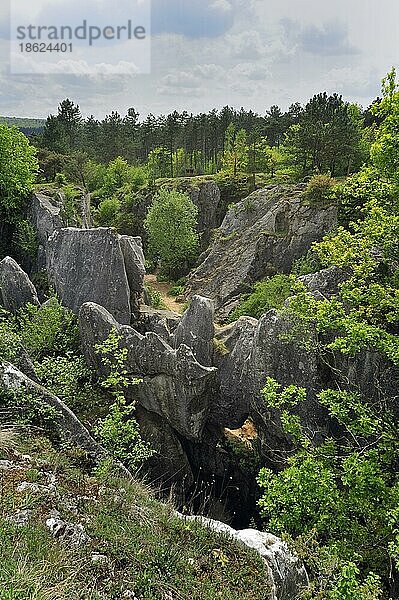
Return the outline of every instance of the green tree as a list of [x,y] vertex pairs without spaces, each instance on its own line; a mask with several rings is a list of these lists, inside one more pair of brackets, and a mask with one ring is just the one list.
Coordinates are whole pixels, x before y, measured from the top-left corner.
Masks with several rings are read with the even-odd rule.
[[238,172],[247,172],[248,168],[248,152],[247,135],[245,129],[236,130],[234,123],[231,123],[226,131],[223,158],[223,169],[228,172],[231,172],[235,177]]
[[315,171],[322,172],[330,172],[332,177],[339,174],[347,174],[350,170],[355,158],[359,154],[361,137],[361,122],[357,119],[353,106],[343,101],[341,96],[336,94],[329,96],[325,93],[314,96],[308,103],[299,118],[299,122],[291,126],[287,133],[287,144],[293,154],[295,161],[301,165],[304,175]]
[[198,209],[187,195],[178,191],[161,188],[148,212],[145,223],[145,227],[148,233],[149,252],[152,259],[160,262],[162,272],[169,276],[175,276],[184,275],[197,255],[199,247],[199,237],[196,231]]
[[27,138],[15,127],[10,128],[6,125],[0,124],[0,218],[2,223],[15,223],[20,217],[24,202],[31,191],[38,171],[38,165],[36,157],[36,150],[29,143]]

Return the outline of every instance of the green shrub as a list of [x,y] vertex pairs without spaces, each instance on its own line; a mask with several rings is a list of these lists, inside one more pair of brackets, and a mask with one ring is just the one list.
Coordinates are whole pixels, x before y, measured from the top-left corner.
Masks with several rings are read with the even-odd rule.
[[56,184],[60,187],[67,185],[67,179],[64,173],[59,173],[61,172],[57,173],[54,180]]
[[121,206],[120,202],[116,197],[112,197],[101,201],[95,214],[95,218],[97,226],[108,227],[112,227],[116,225],[118,214],[120,210]]
[[[262,469],[258,481],[263,491],[259,504],[269,530],[280,535],[289,535],[298,540],[301,553],[312,570],[313,591],[319,593],[304,595],[305,598],[364,600],[381,598],[380,577],[387,585],[390,577],[390,564],[397,562],[399,554],[398,521],[399,482],[395,465],[399,457],[398,437],[393,415],[387,408],[383,397],[377,404],[356,392],[325,389],[316,394],[319,406],[328,413],[329,422],[334,424],[327,439],[318,439],[307,423],[303,423],[298,413],[303,414],[301,407],[308,397],[308,390],[293,385],[284,388],[269,377],[263,392],[265,410],[273,410],[278,413],[284,430],[292,442],[292,449],[277,474],[268,468]],[[324,581],[324,593],[320,595],[321,588]]]
[[26,391],[22,388],[15,390],[0,390],[0,419],[10,424],[26,427],[37,427],[49,433],[54,431],[54,420],[57,415],[57,410],[43,401],[40,395]]
[[298,292],[304,290],[304,286],[292,275],[279,274],[255,284],[253,292],[246,297],[233,312],[228,320],[232,322],[245,315],[259,319],[264,313],[273,308],[277,309],[282,308],[286,299]]
[[166,307],[162,299],[162,297],[161,293],[157,291],[152,287],[149,285],[147,285],[146,288],[150,301],[150,306],[157,309],[165,309]]
[[107,416],[99,422],[96,428],[96,432],[104,446],[113,458],[122,462],[133,471],[139,468],[145,460],[151,457],[153,453],[148,443],[141,438],[138,423],[134,416],[135,404],[127,405],[124,392],[128,387],[140,383],[139,379],[129,377],[126,367],[127,348],[120,348],[120,339],[116,331],[112,331],[105,342],[96,346],[96,353],[100,355],[108,375],[101,385],[111,393],[115,400]]
[[304,194],[306,200],[309,204],[316,205],[322,205],[330,203],[333,197],[334,181],[328,174],[319,174],[313,176],[310,180]]
[[10,127],[0,123],[0,219],[12,224],[19,220],[23,207],[26,198],[31,191],[36,178],[38,167],[36,156],[36,149],[30,145],[26,136],[15,127]]
[[322,266],[317,254],[314,251],[310,250],[305,255],[298,259],[293,262],[291,273],[297,277],[315,273],[321,270]]
[[33,226],[29,220],[22,220],[17,223],[13,238],[13,242],[18,254],[28,257],[33,260],[37,259],[37,255],[39,246],[36,229]]
[[57,396],[71,409],[81,411],[86,409],[93,402],[95,394],[93,388],[92,374],[85,361],[82,356],[74,356],[69,354],[66,356],[48,356],[35,363],[35,371],[41,382],[44,387]]
[[56,297],[52,297],[40,308],[30,305],[20,311],[18,318],[19,335],[22,343],[35,360],[40,360],[47,355],[65,355],[69,352],[76,352],[79,346],[79,337],[77,319],[70,310],[63,307]]
[[78,204],[83,191],[76,187],[72,184],[66,184],[62,189],[64,196],[64,200],[61,212],[61,216],[65,225],[70,226],[74,226],[79,223],[80,217],[78,210]]

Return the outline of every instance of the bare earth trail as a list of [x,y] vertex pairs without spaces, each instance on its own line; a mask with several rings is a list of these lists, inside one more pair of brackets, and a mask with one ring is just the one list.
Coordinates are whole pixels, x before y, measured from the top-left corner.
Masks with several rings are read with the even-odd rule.
[[168,295],[172,287],[172,285],[168,282],[161,282],[157,281],[155,274],[145,274],[144,284],[149,286],[160,294],[163,302],[166,308],[171,311],[179,313],[182,313],[184,304],[181,302],[177,302],[173,296]]

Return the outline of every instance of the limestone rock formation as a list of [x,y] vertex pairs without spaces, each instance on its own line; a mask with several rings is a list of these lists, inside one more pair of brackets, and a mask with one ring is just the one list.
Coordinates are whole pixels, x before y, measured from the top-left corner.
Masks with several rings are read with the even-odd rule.
[[62,200],[55,200],[44,194],[38,192],[33,194],[31,200],[28,212],[28,217],[33,226],[36,231],[39,245],[38,258],[38,270],[45,268],[46,262],[46,250],[48,240],[55,230],[64,226],[63,221],[61,216]]
[[143,289],[144,263],[141,245],[137,239],[118,235],[110,228],[83,229],[71,228],[63,228],[55,231],[48,241],[47,254],[47,269],[50,280],[63,304],[72,310],[77,314],[83,303],[93,301],[108,309],[120,324],[130,324],[132,313],[138,311],[139,299]]
[[279,272],[290,272],[294,260],[305,254],[313,242],[322,239],[324,235],[334,227],[337,221],[337,209],[333,206],[324,207],[309,205],[303,201],[303,185],[294,186],[269,186],[261,190],[256,191],[230,209],[217,233],[215,240],[203,257],[203,261],[192,274],[188,283],[188,291],[190,295],[201,294],[214,300],[217,313],[220,318],[225,318],[234,307],[234,301],[256,281]]
[[329,299],[334,295],[338,295],[341,284],[348,280],[349,274],[346,270],[333,266],[332,267],[307,275],[298,278],[306,287],[309,292],[320,299],[324,298]]
[[6,256],[0,263],[0,302],[6,310],[13,313],[29,303],[39,306],[39,301],[35,287],[31,282],[28,276],[21,268],[13,258]]
[[214,309],[212,301],[207,298],[199,296],[194,296],[188,309],[184,314],[173,335],[172,344],[174,348],[178,348],[182,343],[191,349],[195,358],[201,365],[208,366],[212,365],[213,344],[214,330]]
[[188,190],[188,194],[198,209],[197,230],[200,235],[200,242],[202,250],[205,250],[208,246],[211,238],[211,234],[214,229],[218,228],[223,218],[223,205],[221,198],[220,190],[217,184],[213,181],[204,181]]
[[186,454],[179,439],[174,431],[164,419],[155,413],[148,412],[139,405],[136,411],[136,417],[140,427],[140,433],[145,440],[148,441],[155,453],[151,458],[147,459],[145,467],[151,471],[151,480],[159,484],[164,480],[170,487],[173,482],[178,482],[184,485],[186,489],[194,483],[192,471]]
[[142,335],[129,326],[120,326],[104,308],[93,303],[86,303],[81,308],[79,318],[83,350],[88,363],[102,373],[101,358],[95,353],[94,346],[104,341],[111,330],[115,329],[121,338],[120,345],[128,350],[126,365],[128,373],[133,377],[142,379],[141,383],[132,387],[128,392],[128,396],[135,400],[149,412],[153,412],[164,418],[173,429],[188,439],[199,439],[207,419],[216,369],[199,364],[190,349],[183,343],[175,349],[153,332]]
[[242,375],[251,352],[258,324],[257,320],[250,317],[241,317],[238,321],[217,330],[215,337],[215,345],[213,363],[218,369],[218,377],[220,388],[220,400],[217,406],[213,406],[212,413],[212,420],[231,428],[240,427],[245,420],[250,411],[250,400],[248,391],[242,387],[247,384]]

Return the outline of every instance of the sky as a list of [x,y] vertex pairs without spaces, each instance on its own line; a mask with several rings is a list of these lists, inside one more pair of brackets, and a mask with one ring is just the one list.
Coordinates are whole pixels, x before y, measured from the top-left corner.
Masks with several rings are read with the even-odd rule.
[[151,73],[137,74],[133,67],[122,74],[120,66],[129,64],[129,53],[114,67],[109,64],[115,48],[102,45],[97,49],[100,68],[88,75],[77,69],[59,74],[39,74],[11,75],[10,70],[9,32],[10,2],[30,16],[31,10],[46,16],[53,14],[65,19],[75,11],[96,4],[96,14],[92,17],[99,19],[105,6],[121,19],[128,13],[132,2],[143,2],[147,0],[1,0],[0,11],[0,115],[41,118],[56,112],[58,103],[67,96],[80,106],[83,115],[101,118],[115,109],[124,115],[129,107],[135,107],[143,118],[150,114],[163,114],[176,110],[197,113],[229,105],[253,110],[263,114],[274,103],[285,109],[293,102],[306,102],[313,94],[323,91],[340,93],[348,100],[367,106],[379,93],[382,78],[399,60],[399,0],[241,0],[152,0]]

